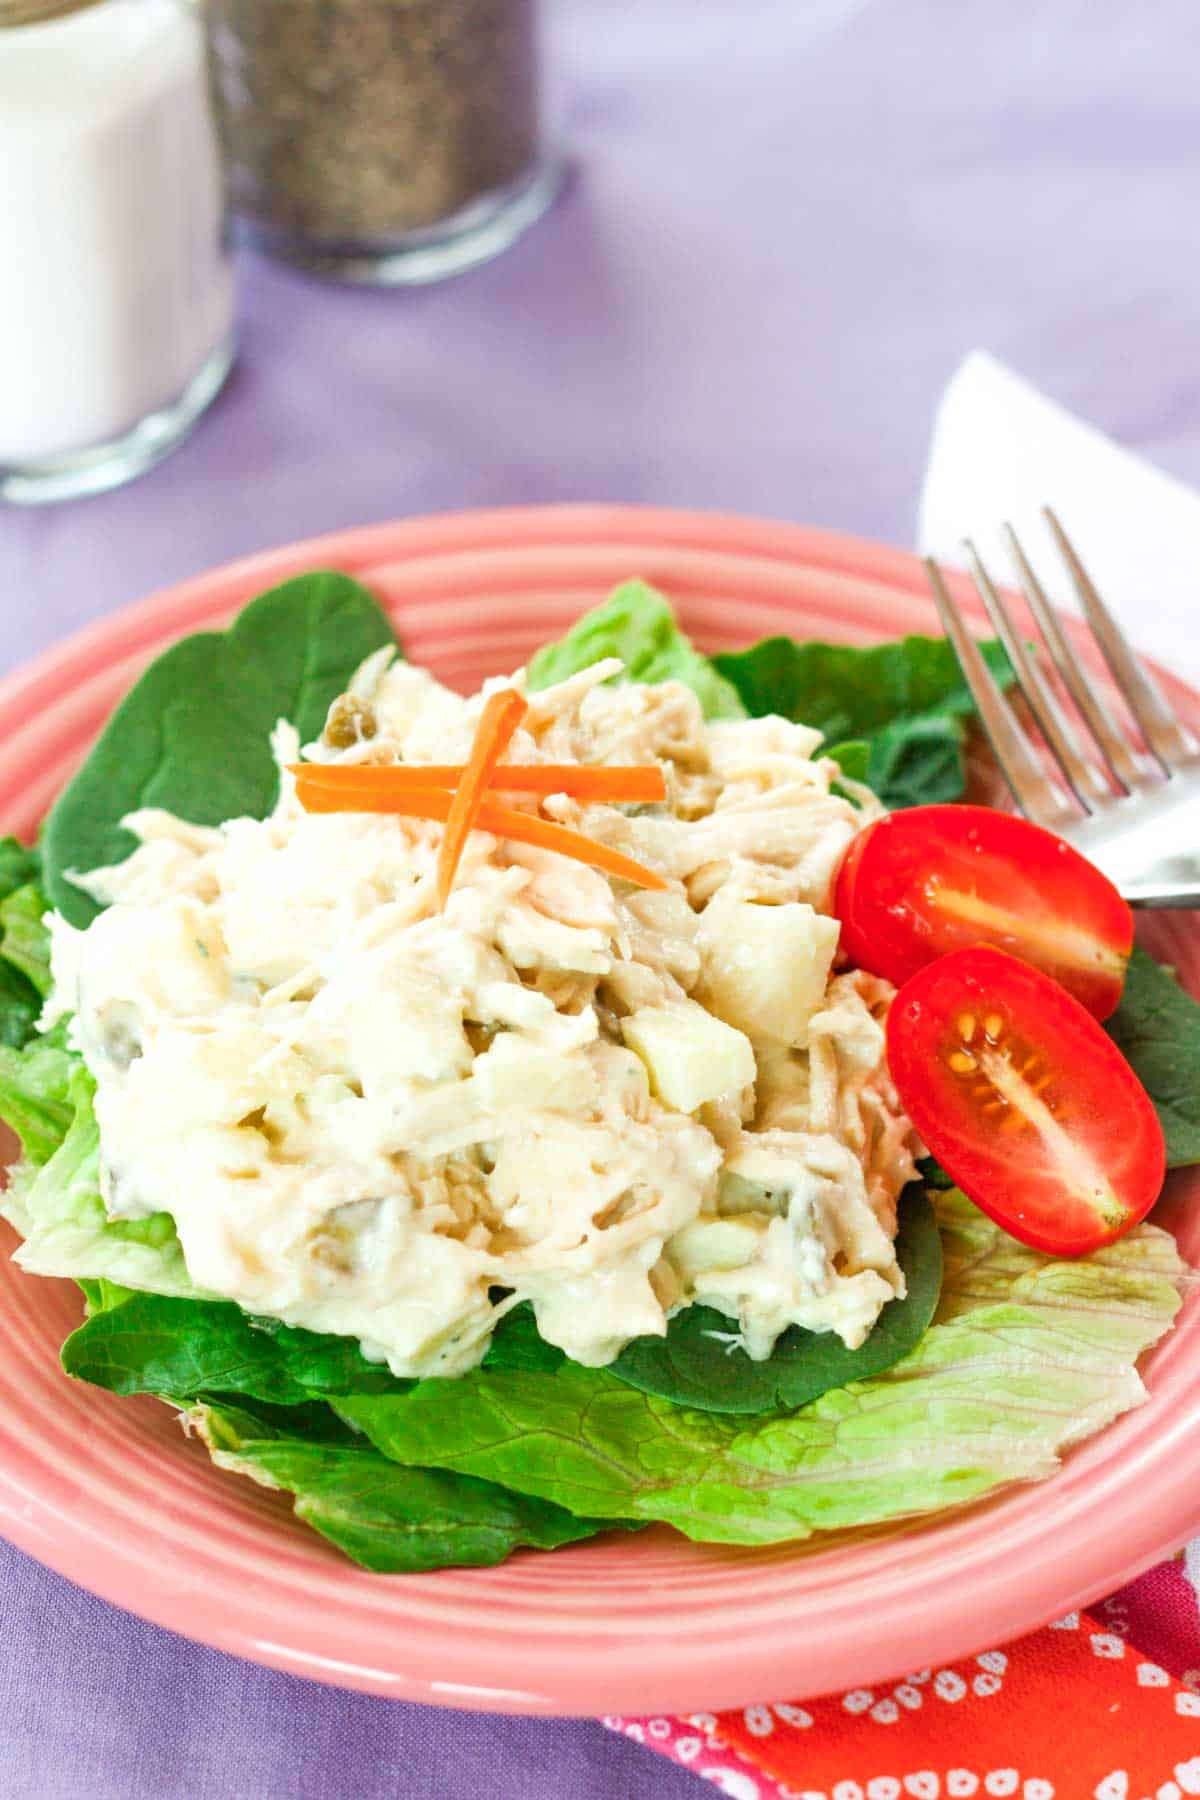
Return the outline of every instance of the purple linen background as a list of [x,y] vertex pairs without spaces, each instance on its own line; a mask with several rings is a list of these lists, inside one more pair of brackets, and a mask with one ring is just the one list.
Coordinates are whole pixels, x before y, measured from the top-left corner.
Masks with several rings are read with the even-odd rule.
[[[1071,406],[1184,478],[1200,483],[1200,296],[1196,234],[1200,179],[1195,0],[1030,0],[1021,8],[957,0],[562,0],[555,9],[578,175],[558,211],[506,259],[442,289],[398,295],[335,290],[251,261],[244,266],[243,360],[229,391],[189,444],[154,474],[122,492],[50,511],[0,514],[0,669],[126,600],[245,552],[311,533],[401,514],[511,502],[610,498],[769,513],[909,542],[933,406],[964,351],[983,343]],[[0,1544],[0,1794],[7,1800],[162,1800],[203,1795],[225,1800],[673,1800],[702,1792],[693,1778],[587,1722],[521,1722],[429,1711],[324,1689],[197,1648],[97,1602]]]

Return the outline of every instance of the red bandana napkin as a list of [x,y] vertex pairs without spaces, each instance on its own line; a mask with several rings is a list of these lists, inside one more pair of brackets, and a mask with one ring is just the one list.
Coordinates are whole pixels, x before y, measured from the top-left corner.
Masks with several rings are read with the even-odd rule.
[[[948,1800],[1014,1795],[1020,1800],[1179,1800],[1200,1794],[1200,1617],[1196,1593],[1181,1558],[1160,1566],[1088,1614],[1073,1614],[1006,1647],[938,1668],[919,1669],[895,1682],[812,1700],[673,1718],[607,1719],[605,1724],[684,1764],[733,1800]],[[1200,1544],[1188,1554],[1200,1566]]]

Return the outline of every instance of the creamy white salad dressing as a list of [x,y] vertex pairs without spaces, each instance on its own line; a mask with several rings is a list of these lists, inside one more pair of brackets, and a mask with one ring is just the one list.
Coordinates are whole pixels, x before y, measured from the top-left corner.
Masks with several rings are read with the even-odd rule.
[[[531,698],[508,760],[663,764],[669,802],[638,810],[552,798],[545,811],[669,875],[669,891],[643,892],[559,856],[473,832],[444,913],[435,904],[439,826],[390,816],[305,814],[285,772],[275,813],[207,830],[150,809],[126,820],[141,845],[126,862],[79,879],[107,907],[85,932],[52,919],[54,988],[47,1019],[73,1014],[72,1033],[96,1079],[104,1202],[114,1218],[170,1212],[196,1286],[297,1325],[351,1336],[400,1375],[462,1372],[477,1363],[503,1308],[531,1299],[542,1335],[585,1364],[603,1364],[693,1300],[721,1308],[752,1358],[764,1358],[789,1324],[833,1332],[855,1347],[905,1281],[894,1254],[897,1193],[912,1173],[913,1138],[886,1073],[882,1022],[892,990],[871,976],[833,973],[838,927],[823,911],[840,854],[876,803],[836,793],[815,732],[777,718],[707,724],[685,686],[603,685],[618,665],[607,662]],[[365,663],[308,756],[323,762],[465,761],[486,692],[467,701],[384,652]],[[280,724],[273,745],[281,767],[299,757],[294,731]]]

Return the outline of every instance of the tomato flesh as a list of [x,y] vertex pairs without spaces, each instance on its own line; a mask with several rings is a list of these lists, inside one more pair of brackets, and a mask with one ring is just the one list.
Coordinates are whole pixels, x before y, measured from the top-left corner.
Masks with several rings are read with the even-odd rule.
[[835,887],[834,908],[842,925],[841,946],[855,964],[900,985],[936,957],[978,943],[989,943],[1033,963],[1062,984],[1099,1020],[1109,1016],[1119,1001],[1133,936],[1133,915],[1111,882],[1062,839],[1018,817],[975,806],[946,804],[912,808],[881,819],[855,840],[845,858]]
[[945,956],[914,974],[894,999],[887,1022],[888,1065],[903,1107],[932,1155],[979,1208],[1023,1243],[1060,1255],[1079,1256],[1111,1242],[1144,1218],[1160,1192],[1165,1171],[1165,1143],[1156,1111],[1128,1064],[1088,1011],[1049,976],[1000,950],[980,946]]

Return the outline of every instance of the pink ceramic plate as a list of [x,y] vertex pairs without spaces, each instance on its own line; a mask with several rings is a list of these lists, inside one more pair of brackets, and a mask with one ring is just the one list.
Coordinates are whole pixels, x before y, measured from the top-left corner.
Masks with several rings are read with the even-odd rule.
[[[1200,1293],[1147,1365],[1151,1401],[1076,1452],[1055,1478],[942,1521],[824,1548],[741,1553],[695,1546],[663,1529],[547,1554],[521,1554],[502,1568],[383,1578],[359,1572],[292,1519],[287,1501],[213,1469],[201,1447],[185,1442],[167,1409],[70,1383],[58,1370],[57,1347],[81,1314],[75,1288],[26,1276],[0,1262],[0,1530],[29,1553],[106,1598],[195,1638],[267,1664],[349,1687],[445,1705],[535,1713],[640,1712],[722,1707],[868,1684],[997,1644],[1116,1587],[1200,1529]],[[259,589],[307,567],[335,565],[361,576],[391,608],[408,654],[460,688],[516,665],[623,577],[638,572],[667,589],[703,647],[731,647],[772,631],[856,641],[936,628],[919,565],[911,556],[795,527],[685,513],[600,507],[526,510],[407,522],[333,537],[241,562],[132,607],[85,632],[0,687],[0,827],[28,835],[143,662],[179,634],[219,623]],[[1177,1177],[1160,1211],[1193,1263],[1200,1259],[1200,1179]],[[1153,945],[1200,988],[1200,935],[1184,916],[1154,920]],[[1196,721],[1200,700],[1164,676],[1173,699]]]

